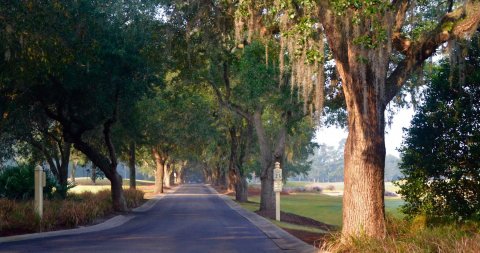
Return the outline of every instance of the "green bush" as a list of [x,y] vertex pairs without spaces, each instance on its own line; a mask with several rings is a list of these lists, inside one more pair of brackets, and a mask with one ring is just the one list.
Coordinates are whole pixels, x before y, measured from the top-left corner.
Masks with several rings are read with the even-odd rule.
[[[480,109],[480,47],[474,42],[468,48],[468,55],[465,59],[465,79],[461,83],[456,76],[451,74],[459,66],[451,66],[447,61],[432,69],[431,79],[425,93],[424,102],[418,107],[409,129],[405,131],[405,138],[401,148],[402,162],[400,167],[404,178],[396,183],[401,188],[398,192],[405,201],[402,211],[412,218],[418,215],[426,215],[428,223],[471,220],[480,220],[480,214]],[[471,41],[477,41],[478,35]]]
[[[5,169],[0,171],[0,198],[17,199],[32,199],[34,196],[34,165],[19,165],[5,168]],[[51,198],[52,196],[53,188],[56,187],[56,182],[48,172],[47,174],[46,187],[44,187],[44,193],[47,197]]]
[[[24,201],[4,199],[0,198],[0,236],[55,230],[69,228],[73,228],[82,225],[87,225],[102,217],[108,216],[114,213],[111,203],[111,190],[104,190],[97,193],[86,192],[77,194],[69,194],[66,199],[62,200],[58,199],[49,200],[45,200],[44,207],[43,218],[41,219],[35,214],[34,210],[33,201]],[[125,189],[125,198],[129,208],[134,208],[140,206],[144,201],[143,197],[144,193],[142,191],[130,189]]]

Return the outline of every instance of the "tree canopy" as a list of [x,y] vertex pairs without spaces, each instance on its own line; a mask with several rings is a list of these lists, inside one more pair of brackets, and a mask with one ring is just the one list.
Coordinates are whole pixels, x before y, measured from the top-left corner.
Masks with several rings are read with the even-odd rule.
[[[401,151],[403,159],[401,167],[405,177],[399,184],[401,188],[400,192],[407,202],[403,208],[406,213],[412,216],[424,214],[431,218],[465,219],[478,218],[480,214],[480,180],[479,176],[480,134],[480,86],[480,53],[477,36],[465,43],[466,54],[462,65],[453,65],[448,61],[442,61],[440,65],[433,70],[425,95],[425,101],[420,105],[409,129],[405,131],[406,135]],[[460,67],[464,68],[462,72],[455,71]]]

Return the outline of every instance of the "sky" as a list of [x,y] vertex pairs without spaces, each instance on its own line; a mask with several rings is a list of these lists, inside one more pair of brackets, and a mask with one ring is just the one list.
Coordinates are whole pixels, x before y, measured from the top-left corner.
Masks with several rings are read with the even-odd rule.
[[[401,156],[397,150],[400,146],[402,142],[403,138],[403,133],[402,129],[410,127],[410,122],[413,116],[414,112],[413,108],[403,108],[395,113],[391,126],[386,126],[386,135],[385,137],[386,153],[399,157]],[[335,127],[330,127],[326,128],[324,127],[317,130],[316,135],[314,140],[319,144],[324,144],[337,147],[340,140],[347,137],[347,130]]]

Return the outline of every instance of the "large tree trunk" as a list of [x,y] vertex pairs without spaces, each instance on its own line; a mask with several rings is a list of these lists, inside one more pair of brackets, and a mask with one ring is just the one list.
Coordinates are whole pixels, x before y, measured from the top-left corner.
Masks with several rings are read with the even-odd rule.
[[76,170],[78,163],[79,162],[75,159],[72,164],[71,175],[71,179],[72,183],[75,183],[75,176]]
[[[106,143],[111,146],[108,147],[111,159],[109,159],[94,149],[88,144],[84,142],[78,138],[73,138],[74,147],[78,150],[85,154],[92,162],[96,166],[100,169],[111,182],[111,186],[112,206],[115,211],[123,212],[128,211],[128,209],[123,193],[122,183],[123,185],[122,177],[118,173],[116,169],[117,165],[116,158],[114,154],[114,149],[111,142],[107,136],[106,138],[107,139]],[[109,135],[108,130],[104,135]]]
[[[333,54],[337,70],[340,75],[347,105],[349,134],[345,150],[345,185],[342,234],[344,239],[363,234],[380,239],[386,236],[384,209],[384,170],[385,160],[384,119],[385,107],[398,93],[413,73],[421,69],[425,60],[432,56],[441,45],[450,40],[465,38],[477,31],[480,23],[480,1],[469,0],[443,16],[433,29],[425,32],[415,40],[402,36],[408,11],[412,8],[411,1],[393,1],[390,7],[374,15],[360,16],[360,23],[353,22],[352,17],[358,17],[358,11],[353,8],[345,8],[343,15],[337,15],[337,11],[330,1],[317,1],[320,5],[321,13],[319,17],[327,37],[328,43]],[[393,47],[401,57],[395,57],[395,62],[390,59],[394,56]],[[379,28],[372,29],[375,25]]]
[[91,174],[91,179],[94,185],[96,184],[97,174],[97,167],[94,165],[92,165]]
[[236,201],[241,202],[248,202],[248,185],[246,179],[241,170],[241,166],[243,165],[243,157],[237,153],[240,148],[237,133],[237,128],[232,126],[229,130],[230,134],[230,149],[229,172],[229,176],[230,180],[234,187],[235,191],[235,195]]
[[[344,153],[344,172],[343,221],[342,234],[344,239],[364,234],[371,237],[382,238],[386,237],[386,230],[384,204],[384,176],[385,154],[384,128],[385,124],[384,111],[389,100],[386,95],[386,80],[389,58],[391,54],[391,45],[382,45],[375,48],[367,48],[353,42],[354,39],[368,33],[370,29],[368,25],[341,26],[350,20],[347,14],[343,17],[334,17],[339,20],[332,21],[336,26],[326,25],[327,37],[332,48],[334,55],[338,72],[341,78],[348,114],[348,128],[349,132]],[[383,18],[387,20],[392,17],[387,15]]]
[[123,181],[121,175],[116,172],[116,168],[114,169],[112,168],[113,173],[111,175],[107,176],[111,183],[111,190],[113,206],[114,210],[119,211],[127,211],[128,209],[125,198],[124,199],[123,189],[122,184],[123,186]]
[[58,181],[61,187],[60,194],[62,198],[65,198],[67,194],[68,184],[68,168],[70,159],[71,147],[72,147],[71,143],[66,142],[62,142],[64,143],[58,148],[61,148],[61,163],[58,169]]
[[260,207],[260,211],[262,211],[273,214],[275,211],[276,202],[275,199],[275,195],[273,189],[273,163],[270,163],[268,167],[266,168],[262,166],[262,170],[266,173],[260,177],[261,183]]
[[241,177],[240,174],[235,185],[235,195],[236,201],[241,202],[247,202],[248,200],[248,184],[246,178],[247,177]]
[[235,171],[229,168],[227,180],[227,190],[230,192],[235,190]]
[[202,168],[204,176],[204,179],[207,184],[212,184],[213,182],[212,177],[213,179],[212,172],[208,167],[207,165],[203,165],[205,166]]
[[273,176],[274,162],[278,161],[278,162],[282,163],[285,149],[286,135],[286,129],[285,125],[282,126],[278,134],[275,146],[275,150],[272,152],[271,144],[269,143],[263,124],[260,111],[255,111],[253,117],[253,124],[255,128],[259,144],[261,159],[260,159],[262,170],[260,177],[261,183],[261,188],[260,211],[273,214],[275,210],[275,195],[273,189]]
[[176,171],[175,184],[179,184],[183,183],[182,178],[183,180],[183,171],[186,164],[186,162],[182,162],[180,165],[180,166],[177,167]]
[[130,178],[130,189],[136,189],[136,170],[135,166],[136,162],[135,151],[136,147],[135,142],[132,141],[130,144],[129,149],[129,160]]
[[218,186],[223,186],[225,185],[224,181],[222,181],[224,178],[224,173],[222,168],[220,164],[216,164],[218,165],[215,165],[215,185]]
[[226,173],[224,169],[220,168],[220,176],[219,183],[222,187],[226,188],[227,186],[227,178]]
[[153,148],[152,151],[154,158],[156,166],[155,177],[155,186],[154,193],[157,194],[163,193],[163,187],[164,169],[166,161],[166,158],[155,148]]
[[357,235],[364,233],[370,236],[381,238],[385,236],[386,232],[384,205],[384,178],[385,150],[383,122],[383,116],[381,122],[371,122],[376,120],[362,119],[362,115],[349,113],[349,133],[344,154],[345,158],[344,173],[343,218],[342,234],[346,236]]
[[165,172],[164,177],[165,187],[166,187],[170,188],[171,184],[171,175],[173,167],[174,166],[170,163],[168,163],[166,167],[165,165]]
[[275,210],[275,198],[273,190],[273,171],[272,154],[270,144],[268,141],[261,117],[261,112],[255,111],[253,118],[253,123],[256,131],[260,152],[261,173],[260,176],[261,183],[260,206],[260,211],[270,212],[273,214]]

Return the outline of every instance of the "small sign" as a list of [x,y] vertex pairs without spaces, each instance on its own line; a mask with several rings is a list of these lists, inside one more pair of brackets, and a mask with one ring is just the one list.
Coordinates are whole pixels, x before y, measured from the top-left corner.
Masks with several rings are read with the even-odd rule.
[[280,164],[281,163],[277,162],[276,161],[275,166],[273,173],[273,177],[274,181],[281,181],[282,179],[282,169],[280,168]]
[[274,181],[274,192],[281,192],[283,187],[283,182],[281,181]]

